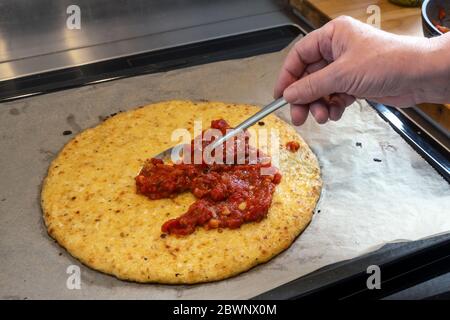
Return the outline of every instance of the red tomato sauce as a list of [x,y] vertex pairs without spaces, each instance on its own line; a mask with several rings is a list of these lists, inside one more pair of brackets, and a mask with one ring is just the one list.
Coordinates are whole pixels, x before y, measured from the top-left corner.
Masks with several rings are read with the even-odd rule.
[[300,147],[300,144],[298,142],[294,141],[289,141],[286,145],[286,147],[289,151],[294,152],[298,151]]
[[[260,161],[260,159],[268,159],[257,149],[258,162],[251,164],[248,160],[250,149],[248,145],[249,134],[245,134],[245,164],[190,164],[186,163],[168,164],[159,159],[151,159],[147,161],[136,179],[137,192],[146,196],[150,199],[172,198],[183,192],[191,192],[197,199],[189,208],[187,212],[177,218],[169,220],[163,224],[161,230],[165,233],[180,235],[187,235],[193,233],[198,225],[207,229],[224,228],[237,229],[243,224],[249,222],[260,221],[266,217],[271,204],[276,185],[281,182],[281,174],[271,165],[270,161]],[[221,119],[212,121],[211,128],[218,129],[223,133],[230,128],[227,122]],[[273,175],[263,175],[261,168],[273,169]],[[239,139],[234,139],[232,147],[237,148]],[[211,142],[202,140],[203,147]],[[194,139],[191,144],[194,145]]]

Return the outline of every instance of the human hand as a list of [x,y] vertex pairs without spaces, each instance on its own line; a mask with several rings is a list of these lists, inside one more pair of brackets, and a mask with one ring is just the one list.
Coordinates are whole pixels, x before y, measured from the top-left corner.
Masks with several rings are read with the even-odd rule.
[[392,106],[405,107],[424,102],[444,102],[450,100],[450,74],[449,51],[450,38],[444,36],[432,39],[394,35],[377,29],[349,17],[340,17],[331,21],[321,28],[312,32],[297,42],[287,55],[273,93],[276,98],[283,96],[291,105],[291,116],[294,125],[303,125],[310,111],[318,123],[324,123],[330,120],[338,121],[347,106],[354,102],[355,98],[363,98]]

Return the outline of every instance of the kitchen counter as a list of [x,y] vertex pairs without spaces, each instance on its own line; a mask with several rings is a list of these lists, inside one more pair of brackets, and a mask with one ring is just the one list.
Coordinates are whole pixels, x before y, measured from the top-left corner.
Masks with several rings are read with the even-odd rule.
[[[310,4],[330,18],[334,18],[343,15],[349,15],[361,21],[366,22],[371,13],[367,11],[370,5],[376,5],[380,7],[381,11],[381,29],[390,32],[398,34],[406,35],[423,36],[420,14],[420,8],[416,7],[412,8],[399,6],[391,3],[387,0],[360,0],[356,1],[352,0],[341,0],[337,1],[331,0],[307,0]],[[299,3],[304,1],[295,0]]]

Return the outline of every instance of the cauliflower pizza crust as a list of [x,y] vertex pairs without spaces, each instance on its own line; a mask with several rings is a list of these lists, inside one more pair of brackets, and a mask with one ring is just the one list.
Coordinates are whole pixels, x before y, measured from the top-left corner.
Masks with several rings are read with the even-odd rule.
[[[65,145],[50,166],[42,188],[41,201],[45,223],[49,234],[53,238],[71,254],[89,267],[125,280],[176,284],[205,282],[223,279],[238,274],[270,259],[287,248],[306,227],[310,221],[321,190],[320,170],[316,157],[294,129],[274,115],[267,116],[259,126],[278,129],[280,149],[279,169],[282,175],[281,183],[277,186],[267,217],[260,222],[247,223],[236,229],[217,229],[207,230],[198,226],[195,232],[187,236],[162,235],[161,226],[167,219],[175,218],[186,212],[195,199],[191,193],[183,193],[172,199],[150,200],[144,196],[136,193],[135,178],[147,159],[175,144],[170,137],[175,128],[185,128],[193,132],[194,121],[200,120],[209,127],[211,120],[222,118],[234,126],[260,109],[255,106],[214,102],[168,101],[150,105],[115,115],[97,126],[82,132]],[[295,152],[287,151],[286,144],[291,141],[299,142],[300,148]]]

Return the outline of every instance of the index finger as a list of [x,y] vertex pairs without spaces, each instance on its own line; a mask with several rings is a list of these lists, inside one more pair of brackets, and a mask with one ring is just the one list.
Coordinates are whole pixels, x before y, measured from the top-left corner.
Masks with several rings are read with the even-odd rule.
[[322,60],[331,61],[332,59],[331,41],[333,28],[331,23],[327,23],[325,26],[310,33],[298,41],[290,51],[286,57],[277,80],[274,93],[275,98],[279,98],[283,95],[283,91],[290,85],[299,79],[305,71],[308,65]]

